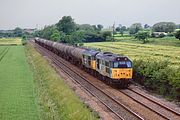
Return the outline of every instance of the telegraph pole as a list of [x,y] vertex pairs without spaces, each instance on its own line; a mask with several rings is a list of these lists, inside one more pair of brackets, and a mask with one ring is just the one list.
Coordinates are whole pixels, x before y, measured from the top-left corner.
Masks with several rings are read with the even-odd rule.
[[112,35],[113,37],[113,43],[115,41],[114,37],[115,27],[115,20],[114,23],[112,27],[113,31]]

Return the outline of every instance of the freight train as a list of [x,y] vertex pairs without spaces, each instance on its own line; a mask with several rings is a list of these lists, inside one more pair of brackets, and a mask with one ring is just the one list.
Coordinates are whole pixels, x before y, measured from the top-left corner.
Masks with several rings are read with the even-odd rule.
[[110,52],[103,52],[96,50],[85,48],[74,46],[56,42],[51,41],[39,38],[35,38],[35,43],[36,43],[45,48],[53,52],[59,56],[76,65],[82,68],[89,73],[108,84],[119,88],[127,88],[129,84],[132,79],[133,71],[132,65],[132,61],[126,56],[125,56],[114,54]]

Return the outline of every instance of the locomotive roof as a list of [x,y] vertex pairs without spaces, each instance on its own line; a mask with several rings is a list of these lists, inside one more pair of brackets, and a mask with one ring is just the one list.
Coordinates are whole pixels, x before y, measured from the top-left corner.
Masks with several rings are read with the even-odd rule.
[[86,50],[82,53],[89,56],[94,56],[100,52],[100,51],[93,50],[89,49]]
[[[117,59],[121,60],[122,58],[128,58],[126,59],[130,60],[128,57],[116,54],[114,54],[110,52],[101,52],[97,54],[96,57],[96,58],[105,60],[106,61],[117,61]],[[125,59],[123,59],[123,60],[124,60]]]

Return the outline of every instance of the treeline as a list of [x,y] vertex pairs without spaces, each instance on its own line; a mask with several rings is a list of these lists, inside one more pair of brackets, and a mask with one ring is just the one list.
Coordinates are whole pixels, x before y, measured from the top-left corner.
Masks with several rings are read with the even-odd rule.
[[126,28],[126,26],[122,26],[121,24],[117,27],[116,27],[114,35],[115,34],[120,33],[122,37],[123,35],[124,37],[124,33],[126,33],[125,37],[126,36],[133,36],[137,39],[142,40],[144,44],[145,43],[148,42],[148,38],[150,37],[155,38],[162,38],[167,36],[170,37],[175,37],[180,40],[180,27],[179,23],[177,26],[175,23],[171,22],[161,22],[157,23],[152,26],[151,26],[147,24],[146,23],[143,27],[141,23],[136,23],[132,24],[129,28]]
[[114,25],[107,29],[103,29],[103,25],[99,24],[98,25],[82,24],[77,24],[71,16],[64,16],[59,22],[53,25],[43,27],[45,28],[43,29],[35,32],[35,36],[40,37],[51,40],[60,42],[73,44],[77,44],[85,42],[93,42],[110,41],[114,40],[114,36],[122,37],[127,37],[132,36],[139,40],[142,40],[144,44],[145,43],[148,42],[148,38],[150,37],[161,38],[167,36],[171,37],[175,36],[178,39],[180,39],[180,25],[176,25],[175,23],[171,22],[161,22],[157,23],[152,26],[145,24],[144,26],[140,23],[135,23],[133,24],[129,27],[124,26],[120,24],[116,27]]
[[41,37],[50,40],[55,41],[72,44],[81,44],[84,42],[99,42],[108,40],[108,38],[110,39],[112,35],[110,31],[101,31],[103,27],[104,26],[99,24],[97,25],[81,24],[83,25],[77,24],[75,23],[71,16],[64,16],[59,22],[53,25],[43,27],[45,28],[41,30],[35,32],[35,36],[37,37]]
[[16,29],[10,30],[0,30],[0,38],[5,37],[29,37],[27,38],[32,37],[33,37],[33,31],[34,33],[35,29],[22,29],[19,27],[14,28]]

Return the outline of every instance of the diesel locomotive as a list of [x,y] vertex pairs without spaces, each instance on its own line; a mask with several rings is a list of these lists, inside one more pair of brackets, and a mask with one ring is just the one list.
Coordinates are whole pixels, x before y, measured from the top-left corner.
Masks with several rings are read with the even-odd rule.
[[119,88],[127,88],[129,84],[130,80],[132,80],[133,70],[132,65],[132,61],[126,56],[125,56],[114,54],[110,52],[103,52],[96,50],[79,47],[65,44],[51,41],[39,38],[35,38],[35,43],[36,43],[45,48],[53,52],[59,56],[76,65],[82,68],[89,73],[101,80],[110,85],[115,86]]

